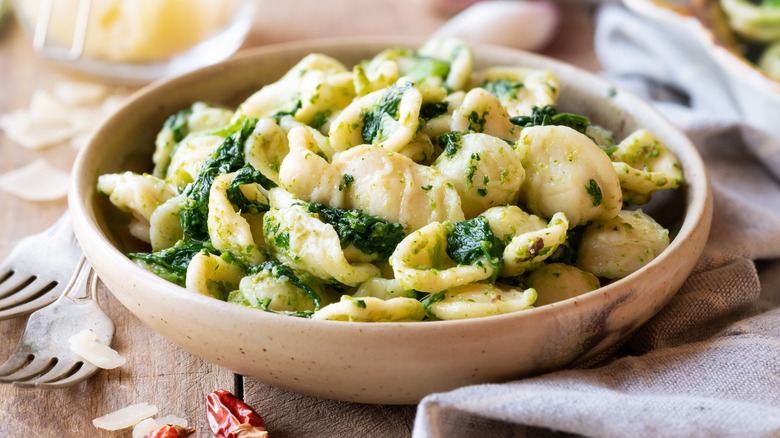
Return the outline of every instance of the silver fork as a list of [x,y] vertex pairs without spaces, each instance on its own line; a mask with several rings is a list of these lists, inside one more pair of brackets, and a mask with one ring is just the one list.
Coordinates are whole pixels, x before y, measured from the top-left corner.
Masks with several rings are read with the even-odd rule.
[[55,301],[64,291],[83,255],[73,232],[71,219],[67,211],[55,224],[43,232],[22,239],[0,265],[0,320],[12,318],[30,313]]
[[69,338],[84,329],[90,329],[96,334],[99,342],[105,345],[110,345],[114,332],[114,325],[110,318],[102,311],[97,302],[97,276],[86,258],[81,257],[77,273],[69,284],[64,294],[51,305],[32,313],[27,321],[27,325],[20,341],[11,357],[0,368],[0,382],[11,383],[16,386],[44,388],[59,388],[77,384],[90,377],[100,369],[70,350]]

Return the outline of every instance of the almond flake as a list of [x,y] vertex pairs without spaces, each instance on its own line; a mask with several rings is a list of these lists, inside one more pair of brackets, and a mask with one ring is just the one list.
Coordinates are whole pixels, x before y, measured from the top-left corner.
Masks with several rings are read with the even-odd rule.
[[100,417],[93,419],[93,425],[98,428],[113,431],[131,427],[148,418],[152,417],[157,414],[158,410],[156,406],[144,402],[128,406]]
[[135,424],[132,433],[132,438],[142,438],[146,437],[149,433],[153,431],[159,427],[155,419],[151,418],[147,418]]
[[0,190],[23,199],[31,201],[50,201],[65,197],[68,193],[69,181],[69,174],[52,166],[42,159],[38,159],[30,164],[10,172],[0,175]]
[[117,352],[106,345],[98,342],[96,334],[87,328],[74,335],[69,338],[70,349],[77,354],[86,360],[99,368],[108,369],[116,368],[124,364],[126,360]]
[[108,91],[106,87],[99,84],[79,82],[66,81],[58,84],[54,90],[54,94],[59,101],[64,104],[70,106],[80,106],[98,104],[104,99]]

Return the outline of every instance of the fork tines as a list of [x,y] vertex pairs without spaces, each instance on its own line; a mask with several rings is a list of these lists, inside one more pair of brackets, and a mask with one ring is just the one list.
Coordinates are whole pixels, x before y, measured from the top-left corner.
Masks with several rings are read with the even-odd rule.
[[0,313],[10,307],[23,306],[27,305],[32,310],[36,309],[46,304],[39,304],[37,300],[42,300],[47,302],[51,302],[51,297],[56,297],[60,295],[65,288],[60,281],[54,280],[47,281],[39,278],[35,275],[26,275],[13,270],[9,270],[4,274],[0,274]]
[[0,264],[0,320],[12,318],[30,313],[54,302],[66,289],[83,255],[73,232],[69,215],[65,213],[53,226],[41,233],[25,237],[14,248],[11,252]]
[[26,355],[21,351],[11,357],[7,362],[0,367],[0,382],[11,383],[15,386],[26,387],[40,387],[53,388],[70,386],[87,379],[97,371],[97,367],[78,358],[71,360],[61,360],[55,357],[41,357],[31,353]]

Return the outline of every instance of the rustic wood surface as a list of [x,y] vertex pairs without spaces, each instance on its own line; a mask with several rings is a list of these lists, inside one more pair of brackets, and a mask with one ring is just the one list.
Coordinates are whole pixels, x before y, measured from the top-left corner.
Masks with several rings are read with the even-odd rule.
[[[93,427],[91,420],[110,411],[139,402],[156,403],[162,416],[170,414],[187,418],[197,429],[196,437],[211,437],[206,423],[204,398],[210,392],[222,388],[243,394],[246,401],[264,415],[272,437],[401,437],[410,435],[416,406],[375,406],[338,402],[303,396],[247,379],[236,378],[231,372],[193,357],[148,328],[126,310],[102,287],[98,298],[102,307],[116,325],[113,347],[127,358],[127,364],[115,370],[101,372],[86,382],[65,390],[32,390],[0,385],[0,436],[51,437],[130,437],[130,431],[106,432]],[[258,4],[254,27],[244,46],[249,47],[297,39],[357,35],[392,35],[425,36],[448,19],[446,13],[431,0],[335,0],[319,1],[295,0],[261,0]],[[50,64],[36,57],[20,27],[12,20],[7,20],[0,31],[0,114],[27,106],[32,92],[38,88],[50,90],[60,81],[84,79],[78,75]],[[0,258],[4,257],[21,237],[46,229],[66,208],[66,200],[36,203],[21,200],[0,192]],[[566,1],[559,36],[544,50],[545,54],[591,70],[599,69],[592,48],[593,30],[591,7],[585,2]],[[14,144],[0,133],[0,173],[5,173],[41,157],[63,170],[69,169],[76,152],[70,145],[61,145],[42,151],[28,151]],[[0,363],[11,354],[25,326],[25,317],[0,322]]]

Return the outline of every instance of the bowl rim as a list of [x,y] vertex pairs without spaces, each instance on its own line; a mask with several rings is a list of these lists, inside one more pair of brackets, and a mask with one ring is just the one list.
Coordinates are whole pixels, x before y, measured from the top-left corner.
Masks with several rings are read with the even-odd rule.
[[156,93],[205,74],[213,74],[226,66],[240,65],[258,57],[270,56],[288,51],[305,49],[326,53],[329,48],[341,48],[345,45],[373,47],[419,46],[426,39],[415,37],[377,37],[369,38],[340,37],[336,38],[314,39],[276,44],[243,50],[225,61],[173,77],[156,81],[135,92],[93,131],[88,142],[79,152],[74,162],[68,201],[78,240],[95,239],[100,250],[85,254],[87,258],[96,257],[106,258],[126,268],[139,283],[152,286],[178,300],[185,300],[200,307],[209,307],[228,316],[245,317],[294,324],[298,321],[317,327],[332,329],[351,329],[358,323],[362,332],[370,334],[390,330],[412,330],[425,332],[481,324],[503,325],[507,321],[524,318],[531,314],[552,314],[564,309],[596,302],[616,293],[640,273],[669,261],[697,230],[704,226],[709,231],[712,213],[712,197],[709,177],[701,157],[689,139],[663,115],[649,104],[612,83],[576,66],[545,56],[520,50],[483,44],[470,44],[476,54],[481,50],[523,58],[552,67],[555,71],[564,71],[581,76],[583,87],[593,86],[602,89],[616,90],[621,99],[628,99],[628,104],[655,115],[657,121],[667,126],[679,146],[685,150],[686,160],[683,166],[694,169],[701,178],[696,184],[684,186],[687,191],[686,208],[679,231],[668,247],[657,257],[639,270],[622,279],[576,297],[542,306],[521,311],[484,317],[457,320],[373,323],[318,320],[286,316],[238,305],[189,291],[137,266],[112,244],[97,224],[90,194],[97,177],[88,161],[98,134],[112,125],[136,104],[148,99]]

